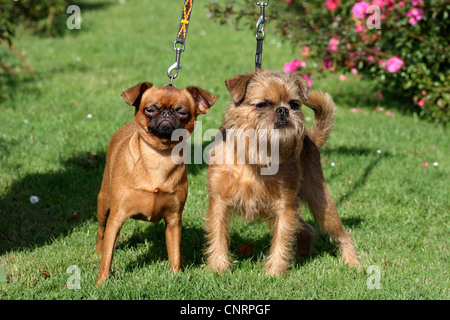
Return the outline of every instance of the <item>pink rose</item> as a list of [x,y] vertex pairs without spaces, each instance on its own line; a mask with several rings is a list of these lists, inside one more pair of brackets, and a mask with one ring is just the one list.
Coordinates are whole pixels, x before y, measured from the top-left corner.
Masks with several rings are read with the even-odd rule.
[[419,20],[421,20],[423,16],[424,10],[420,8],[412,8],[414,9],[410,9],[407,13],[407,16],[410,17],[414,17],[418,19]]
[[294,1],[292,0],[286,0],[287,3],[292,3]]
[[361,33],[364,29],[363,25],[357,25],[355,26],[355,30],[357,33]]
[[406,15],[409,17],[415,17],[416,19],[421,20],[423,16],[424,10],[420,8],[413,8],[408,11]]
[[346,80],[346,76],[343,74],[342,73],[339,77],[339,78],[341,81],[345,81]]
[[[302,61],[298,60],[300,59],[295,59],[291,62],[293,67],[293,68],[297,70],[301,67],[302,67]],[[306,63],[305,64],[306,66]]]
[[414,25],[418,23],[418,22],[415,18],[411,18],[408,20],[411,25]]
[[412,8],[414,9],[410,9],[407,13],[406,16],[410,18],[409,21],[410,24],[413,25],[417,24],[420,20],[422,20],[424,12],[423,9],[417,8]]
[[355,3],[352,9],[353,15],[357,18],[359,19],[364,18],[368,7],[369,7],[369,4],[363,1],[361,1],[356,3]]
[[312,79],[307,75],[301,75],[301,77],[302,77],[306,80],[308,81],[309,87],[312,87],[313,83]]
[[305,60],[301,61],[298,59],[294,59],[294,60],[290,62],[286,62],[284,65],[284,69],[283,69],[285,73],[295,73],[299,68],[304,67],[306,66],[306,62],[304,61]]
[[421,108],[422,107],[425,105],[426,101],[425,99],[421,99],[417,102],[417,106],[418,104]]
[[283,71],[286,73],[294,73],[298,70],[292,62],[286,62],[284,65]]
[[327,57],[323,59],[323,65],[324,69],[328,69],[332,67],[332,62],[331,58]]
[[391,11],[395,9],[396,0],[388,0],[387,8],[390,12]]
[[352,68],[350,69],[351,73],[352,73],[356,75],[358,72],[356,68]]
[[339,44],[339,40],[334,38],[331,38],[328,45],[328,50],[331,54],[334,50],[335,51],[339,48],[337,47]]
[[336,7],[340,6],[339,0],[325,0],[325,3],[329,11],[333,11]]
[[382,100],[380,99],[384,99],[383,98],[382,92],[378,91],[376,93],[375,91],[375,95],[378,99]]
[[395,56],[386,61],[386,68],[390,73],[394,73],[400,70],[402,67],[404,63],[399,57]]
[[371,3],[371,5],[373,5],[377,6],[381,8],[384,7],[385,3],[385,0],[373,0]]

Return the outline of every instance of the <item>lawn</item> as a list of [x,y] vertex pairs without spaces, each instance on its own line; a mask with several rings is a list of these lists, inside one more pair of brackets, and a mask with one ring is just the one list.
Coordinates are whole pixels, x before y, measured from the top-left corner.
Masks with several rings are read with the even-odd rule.
[[[333,73],[314,78],[313,88],[332,93],[338,107],[334,131],[322,150],[322,163],[325,175],[345,228],[351,232],[363,267],[360,271],[350,270],[341,262],[337,247],[325,234],[320,234],[310,257],[296,258],[287,276],[268,278],[263,271],[262,262],[269,246],[270,232],[267,223],[248,223],[235,216],[230,248],[235,257],[233,271],[220,275],[206,270],[203,253],[205,242],[203,224],[208,205],[205,164],[188,165],[189,194],[183,215],[182,243],[184,258],[182,273],[172,274],[169,270],[164,237],[164,223],[153,224],[132,220],[127,221],[122,229],[112,267],[112,279],[99,288],[94,285],[101,259],[95,255],[96,227],[96,198],[100,187],[108,142],[116,130],[133,119],[133,111],[120,97],[121,92],[143,80],[161,86],[168,83],[167,69],[174,61],[173,43],[178,27],[182,1],[86,1],[80,3],[82,22],[80,30],[66,30],[61,37],[45,38],[19,30],[16,45],[36,72],[9,77],[0,72],[0,91],[5,98],[0,104],[0,299],[449,299],[449,208],[450,146],[445,128],[420,119],[414,114],[401,112],[402,101],[387,95],[381,101],[376,97],[377,83],[359,79],[350,73],[343,82]],[[237,30],[231,25],[221,25],[208,18],[205,2],[197,1],[194,7],[185,51],[180,58],[183,66],[174,84],[180,88],[196,85],[218,95],[217,101],[208,114],[200,116],[203,131],[219,127],[229,98],[223,80],[254,70],[255,42],[253,30]],[[299,52],[272,34],[269,21],[267,25],[262,67],[281,70],[284,63],[298,57]],[[239,244],[254,244],[252,252],[246,257],[238,253]],[[302,214],[308,222],[313,223],[308,210],[304,207]],[[15,59],[2,47],[0,53],[11,61]],[[79,289],[73,286],[77,273],[80,277]],[[38,196],[39,202],[31,204],[30,196]]]

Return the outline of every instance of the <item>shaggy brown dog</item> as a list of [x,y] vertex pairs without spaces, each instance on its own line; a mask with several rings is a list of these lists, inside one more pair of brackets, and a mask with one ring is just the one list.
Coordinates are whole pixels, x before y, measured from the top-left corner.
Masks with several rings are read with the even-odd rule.
[[183,90],[168,86],[156,87],[147,82],[143,82],[121,93],[126,103],[135,107],[134,121],[123,126],[113,136],[108,148],[106,162],[101,189],[98,196],[98,207],[97,214],[99,225],[97,232],[97,254],[102,253],[102,257],[97,285],[109,277],[111,264],[120,230],[127,219],[132,218],[156,223],[164,218],[166,228],[165,232],[170,268],[174,271],[179,271],[181,264],[181,218],[187,195],[188,189],[186,165],[173,163],[170,151],[180,142],[171,140],[172,133],[179,128],[189,133],[193,132],[195,120],[199,114],[206,113],[216,100],[216,96],[198,87],[189,87]]
[[[308,92],[308,83],[300,76],[267,70],[258,70],[255,74],[240,75],[225,82],[233,101],[226,112],[220,131],[219,142],[211,153],[208,170],[209,206],[206,224],[208,246],[206,250],[208,267],[219,272],[229,269],[231,265],[228,247],[230,239],[228,223],[230,210],[235,210],[248,219],[268,219],[272,227],[272,236],[271,245],[266,264],[266,274],[275,275],[285,273],[289,267],[293,254],[293,244],[297,238],[297,254],[306,255],[310,253],[316,230],[299,217],[299,209],[302,202],[307,202],[317,224],[337,241],[344,261],[351,267],[360,266],[353,244],[351,235],[345,231],[326,185],[321,166],[319,148],[326,140],[333,126],[335,106],[330,96],[316,91]],[[262,147],[260,139],[256,144],[245,132],[254,131],[259,135],[265,128],[269,137],[275,130],[278,134],[278,169],[275,174],[261,174],[261,168],[268,168],[268,162],[264,163],[257,156]],[[240,144],[245,146],[245,164],[239,164],[237,153],[233,152],[232,161],[224,161],[227,152],[234,151],[225,146],[233,137],[237,137],[236,151]],[[304,117],[300,107],[302,103],[315,110],[315,122],[311,130],[307,131]],[[234,129],[243,132],[244,136],[235,135],[230,139],[230,133]],[[271,139],[267,148],[276,151],[275,145]]]

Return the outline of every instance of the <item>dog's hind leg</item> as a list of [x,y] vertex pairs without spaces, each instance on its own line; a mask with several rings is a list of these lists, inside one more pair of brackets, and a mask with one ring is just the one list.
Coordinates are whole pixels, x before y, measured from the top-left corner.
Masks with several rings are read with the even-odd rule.
[[307,203],[316,221],[324,232],[328,233],[337,243],[340,249],[344,261],[351,267],[360,267],[360,265],[353,243],[351,234],[344,230],[341,220],[338,215],[336,206],[327,188],[324,177],[320,161],[320,154],[317,147],[309,138],[305,138],[300,160],[302,169],[301,184],[299,192],[300,197]]
[[102,248],[102,256],[99,274],[97,278],[97,284],[101,283],[109,277],[111,264],[120,231],[126,219],[126,216],[124,212],[119,212],[119,208],[111,208],[110,218],[108,219],[104,235],[103,243]]
[[109,208],[110,204],[109,193],[106,189],[108,186],[107,175],[105,175],[103,179],[102,185],[97,200],[97,218],[99,225],[97,230],[96,251],[97,255],[102,253],[103,242],[106,225],[108,219],[109,213]]
[[299,218],[300,222],[300,230],[297,235],[297,245],[296,254],[302,256],[307,256],[311,254],[313,247],[313,243],[315,239],[317,234],[314,228],[311,226],[301,218]]
[[351,234],[344,229],[341,221],[338,215],[335,203],[333,201],[325,185],[322,188],[316,185],[313,197],[305,193],[305,199],[316,221],[324,232],[328,233],[337,243],[340,249],[343,260],[351,267],[360,267],[356,252],[353,243]]

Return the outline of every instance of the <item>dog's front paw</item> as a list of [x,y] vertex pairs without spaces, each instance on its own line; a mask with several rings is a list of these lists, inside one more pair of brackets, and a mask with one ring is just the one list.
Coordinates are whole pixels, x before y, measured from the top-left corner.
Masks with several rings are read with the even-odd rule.
[[357,269],[361,268],[361,265],[356,255],[349,255],[347,256],[343,256],[343,258],[344,262],[348,264],[349,268],[352,268]]
[[271,261],[269,260],[266,265],[264,270],[265,270],[266,275],[271,276],[280,276],[286,274],[289,266],[286,262],[275,261]]
[[221,273],[225,272],[225,271],[233,269],[232,268],[232,263],[228,260],[230,259],[222,258],[214,258],[210,257],[209,259],[208,257],[207,265],[208,269]]
[[100,286],[106,282],[109,278],[109,274],[100,274],[97,276],[96,283],[96,287],[99,288],[99,286]]
[[359,269],[361,266],[360,262],[359,261],[355,250],[352,245],[347,247],[344,247],[342,250],[342,258],[345,263],[351,268]]
[[285,269],[270,267],[272,268],[266,267],[265,270],[266,275],[271,277],[276,276],[281,276],[286,274],[287,272],[287,270]]

